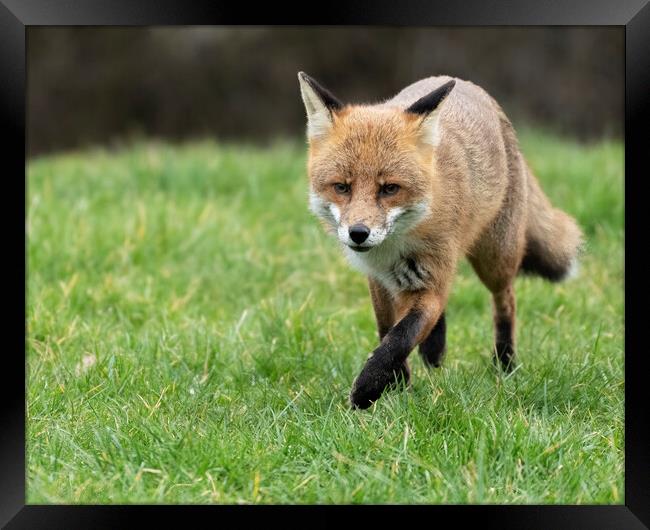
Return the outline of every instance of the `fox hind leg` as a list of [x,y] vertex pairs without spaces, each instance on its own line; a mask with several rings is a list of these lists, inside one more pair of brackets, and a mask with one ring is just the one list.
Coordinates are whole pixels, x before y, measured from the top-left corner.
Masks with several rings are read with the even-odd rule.
[[425,340],[419,346],[419,352],[424,362],[427,367],[440,367],[446,351],[446,326],[445,313],[443,312],[440,316],[434,327]]
[[497,265],[487,266],[487,260],[482,262],[470,257],[471,262],[483,283],[490,290],[493,300],[493,310],[495,337],[493,352],[493,359],[500,364],[507,373],[515,368],[515,335],[516,305],[513,285],[518,264],[518,259],[505,260]]
[[515,339],[516,305],[513,283],[514,283],[514,274],[509,274],[502,279],[497,281],[487,276],[478,264],[473,264],[482,281],[491,292],[493,300],[493,314],[495,337],[493,352],[493,360],[501,365],[506,372],[512,371],[516,365],[515,356]]
[[494,311],[495,343],[494,360],[499,362],[506,372],[512,371],[515,366],[515,321],[516,305],[513,286],[510,284],[506,288],[493,294]]
[[495,336],[493,351],[493,358],[502,366],[505,371],[511,371],[515,366],[515,331],[516,307],[514,289],[514,283],[523,252],[524,244],[523,224],[507,223],[504,219],[502,224],[497,223],[494,231],[490,232],[474,247],[473,252],[468,258],[474,269],[484,285],[488,288],[492,295]]

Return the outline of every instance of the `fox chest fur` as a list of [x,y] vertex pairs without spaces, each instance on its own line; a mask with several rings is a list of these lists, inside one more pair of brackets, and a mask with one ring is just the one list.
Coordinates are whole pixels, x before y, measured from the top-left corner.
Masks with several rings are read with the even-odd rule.
[[407,235],[400,240],[395,240],[384,243],[381,248],[373,249],[363,254],[344,247],[345,256],[353,267],[380,282],[389,292],[394,293],[402,291],[415,291],[423,288],[431,281],[431,275],[426,260],[419,254],[423,243]]

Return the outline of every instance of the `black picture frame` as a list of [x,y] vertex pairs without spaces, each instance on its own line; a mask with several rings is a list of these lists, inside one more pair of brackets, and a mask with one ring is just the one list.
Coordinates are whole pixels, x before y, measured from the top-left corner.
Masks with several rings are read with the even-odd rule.
[[[173,0],[0,0],[0,120],[7,134],[1,145],[7,208],[2,208],[5,233],[16,236],[11,253],[5,242],[5,284],[15,288],[22,306],[10,298],[5,305],[5,349],[2,387],[5,392],[0,437],[0,523],[8,528],[111,528],[136,526],[136,518],[145,517],[150,526],[192,524],[200,514],[216,525],[243,527],[255,523],[299,524],[327,528],[344,517],[365,525],[410,524],[412,519],[422,517],[425,524],[440,525],[450,522],[456,527],[475,522],[482,528],[570,529],[633,529],[650,527],[650,444],[648,415],[644,406],[645,350],[640,334],[643,311],[633,307],[641,304],[643,249],[635,236],[643,231],[642,184],[648,172],[642,165],[648,142],[644,135],[650,116],[650,0],[467,0],[462,2],[365,0],[346,4],[342,2],[317,3],[310,7],[270,4],[259,6],[203,0],[190,3]],[[531,25],[583,26],[600,25],[625,27],[625,273],[626,285],[625,298],[625,505],[599,506],[275,506],[171,506],[167,505],[89,506],[25,506],[26,465],[25,454],[26,407],[25,403],[26,365],[19,351],[25,352],[26,312],[26,281],[29,265],[26,261],[26,139],[25,100],[26,78],[26,27],[42,25],[184,25],[188,24],[215,25],[351,24],[355,25],[482,26]]]

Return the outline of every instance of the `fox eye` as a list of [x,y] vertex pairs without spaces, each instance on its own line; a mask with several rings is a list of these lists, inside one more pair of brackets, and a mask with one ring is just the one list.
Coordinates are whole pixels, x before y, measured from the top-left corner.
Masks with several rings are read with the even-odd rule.
[[399,191],[400,187],[399,185],[395,184],[385,184],[381,186],[380,193],[381,195],[388,196],[394,195]]
[[336,183],[333,185],[336,192],[336,193],[341,194],[345,194],[349,193],[350,189],[350,185],[345,183]]

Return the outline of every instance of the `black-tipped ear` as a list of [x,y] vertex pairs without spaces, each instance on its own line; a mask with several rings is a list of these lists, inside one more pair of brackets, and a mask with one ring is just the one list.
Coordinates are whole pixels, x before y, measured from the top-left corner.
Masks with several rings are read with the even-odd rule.
[[420,115],[425,115],[430,113],[436,109],[453,88],[455,85],[455,80],[451,80],[418,100],[405,110],[407,112]]
[[313,139],[327,135],[333,125],[333,112],[343,107],[343,105],[331,92],[323,87],[308,75],[303,72],[299,72],[298,76],[302,98],[306,109],[308,121],[307,126],[307,132],[308,138]]
[[343,107],[343,103],[326,88],[321,85],[314,79],[305,73],[300,71],[298,75],[301,80],[308,84],[321,101],[326,108],[331,111],[340,109]]

